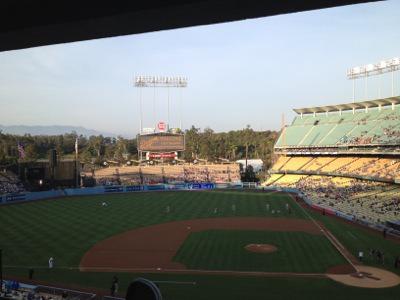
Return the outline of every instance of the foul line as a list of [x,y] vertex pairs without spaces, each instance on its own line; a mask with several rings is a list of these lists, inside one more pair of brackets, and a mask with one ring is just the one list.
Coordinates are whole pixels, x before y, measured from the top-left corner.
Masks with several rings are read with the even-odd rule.
[[[175,269],[153,268],[125,268],[103,267],[56,267],[52,269],[59,270],[78,270],[82,272],[100,271],[107,272],[119,272],[142,273],[148,273],[193,274],[218,275],[241,276],[275,277],[297,277],[320,278],[326,278],[328,274],[320,273],[305,273],[283,272],[273,272],[251,271],[241,271],[219,270],[205,270],[183,269]],[[13,266],[7,265],[3,268],[14,268],[27,269],[31,268],[38,269],[47,269],[52,270],[47,267],[42,266],[32,267]],[[196,285],[196,282],[170,281],[159,281],[160,283],[185,284]]]
[[359,271],[357,267],[351,260],[343,251],[344,247],[336,238],[333,234],[329,232],[324,230],[306,210],[294,199],[293,195],[288,193],[292,199],[300,208],[305,214],[320,230],[324,235],[331,243],[337,250],[348,262],[358,273]]
[[152,282],[159,284],[171,284],[188,285],[195,285],[198,283],[194,281],[193,282],[187,281],[189,282],[183,281],[156,281],[152,280]]

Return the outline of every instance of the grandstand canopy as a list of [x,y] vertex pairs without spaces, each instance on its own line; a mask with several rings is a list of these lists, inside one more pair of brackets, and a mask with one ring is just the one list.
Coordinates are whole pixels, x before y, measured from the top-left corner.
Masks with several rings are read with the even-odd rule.
[[400,104],[400,96],[395,97],[390,97],[388,98],[371,100],[359,102],[334,105],[320,106],[316,107],[304,108],[292,109],[298,114],[306,114],[321,113],[341,111],[346,111],[355,109],[356,110],[361,109],[381,107],[393,105]]
[[347,0],[273,1],[243,0],[221,0],[217,1],[205,0],[163,0],[141,1],[98,1],[94,0],[78,1],[60,0],[56,1],[46,0],[37,1],[27,0],[1,0],[0,5],[0,51],[12,50],[61,43],[140,33],[199,25],[203,25],[283,14],[353,4],[378,1],[376,0]]

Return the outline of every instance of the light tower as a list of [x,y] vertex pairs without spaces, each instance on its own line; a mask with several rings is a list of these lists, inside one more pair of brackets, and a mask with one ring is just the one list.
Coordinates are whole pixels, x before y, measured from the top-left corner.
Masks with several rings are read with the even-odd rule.
[[[139,88],[140,122],[140,129],[137,137],[138,145],[138,154],[140,162],[144,161],[144,153],[146,158],[145,161],[152,164],[156,161],[160,161],[163,163],[172,159],[175,164],[178,159],[178,153],[185,151],[185,137],[182,128],[182,93],[180,98],[179,113],[179,130],[170,130],[170,88],[177,88],[179,89],[186,88],[188,83],[187,77],[179,76],[145,76],[136,76],[134,82],[134,86]],[[143,125],[143,109],[142,88],[153,88],[153,117],[154,127],[144,130]],[[167,88],[167,124],[161,121],[160,120],[156,126],[156,117],[155,92],[156,88]]]
[[[139,95],[140,115],[140,134],[143,130],[143,113],[142,92],[142,88],[154,88],[154,99],[155,97],[155,88],[167,88],[167,122],[169,127],[170,121],[170,88],[186,88],[188,84],[188,80],[187,77],[181,76],[149,76],[141,75],[135,77],[134,86],[140,89]],[[179,127],[182,131],[182,108],[181,110],[182,103],[180,103],[180,122]],[[153,113],[155,119],[155,105],[153,102]],[[182,102],[182,99],[179,100]]]
[[[380,62],[372,64],[373,63],[362,66],[359,66],[348,69],[347,75],[348,79],[353,80],[353,102],[355,102],[355,80],[359,78],[365,78],[365,97],[367,97],[368,83],[368,77],[371,76],[382,75],[382,74],[391,72],[391,96],[394,97],[394,73],[400,69],[400,57],[396,57],[391,59],[385,60],[381,60]],[[381,87],[379,83],[379,97],[381,97]]]

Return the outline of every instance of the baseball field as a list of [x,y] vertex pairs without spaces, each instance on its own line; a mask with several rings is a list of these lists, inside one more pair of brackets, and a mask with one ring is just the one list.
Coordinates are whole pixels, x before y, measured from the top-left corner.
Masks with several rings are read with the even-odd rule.
[[[33,281],[50,285],[89,290],[99,293],[107,293],[114,275],[119,277],[121,297],[131,281],[139,276],[157,281],[165,299],[293,299],[294,294],[299,299],[399,299],[400,285],[382,288],[356,287],[342,283],[340,277],[349,276],[361,267],[370,266],[400,275],[400,270],[394,268],[394,258],[400,254],[400,242],[384,238],[379,233],[310,211],[284,193],[227,190],[223,191],[199,191],[155,192],[76,197],[0,206],[0,247],[3,251],[3,270],[6,278],[14,278],[27,281],[29,269],[34,269]],[[378,249],[384,253],[384,263],[369,256],[369,249]],[[363,278],[362,282],[376,281],[377,287],[384,282],[384,278]],[[366,254],[362,264],[355,257],[360,250]],[[53,269],[48,268],[49,257],[54,257],[55,265]]]

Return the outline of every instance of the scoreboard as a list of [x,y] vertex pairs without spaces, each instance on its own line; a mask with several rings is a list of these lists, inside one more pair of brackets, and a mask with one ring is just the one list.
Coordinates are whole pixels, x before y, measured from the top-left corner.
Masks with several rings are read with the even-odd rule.
[[153,134],[146,134],[138,136],[138,150],[144,152],[164,152],[185,151],[185,139],[183,134],[163,133],[155,133]]

